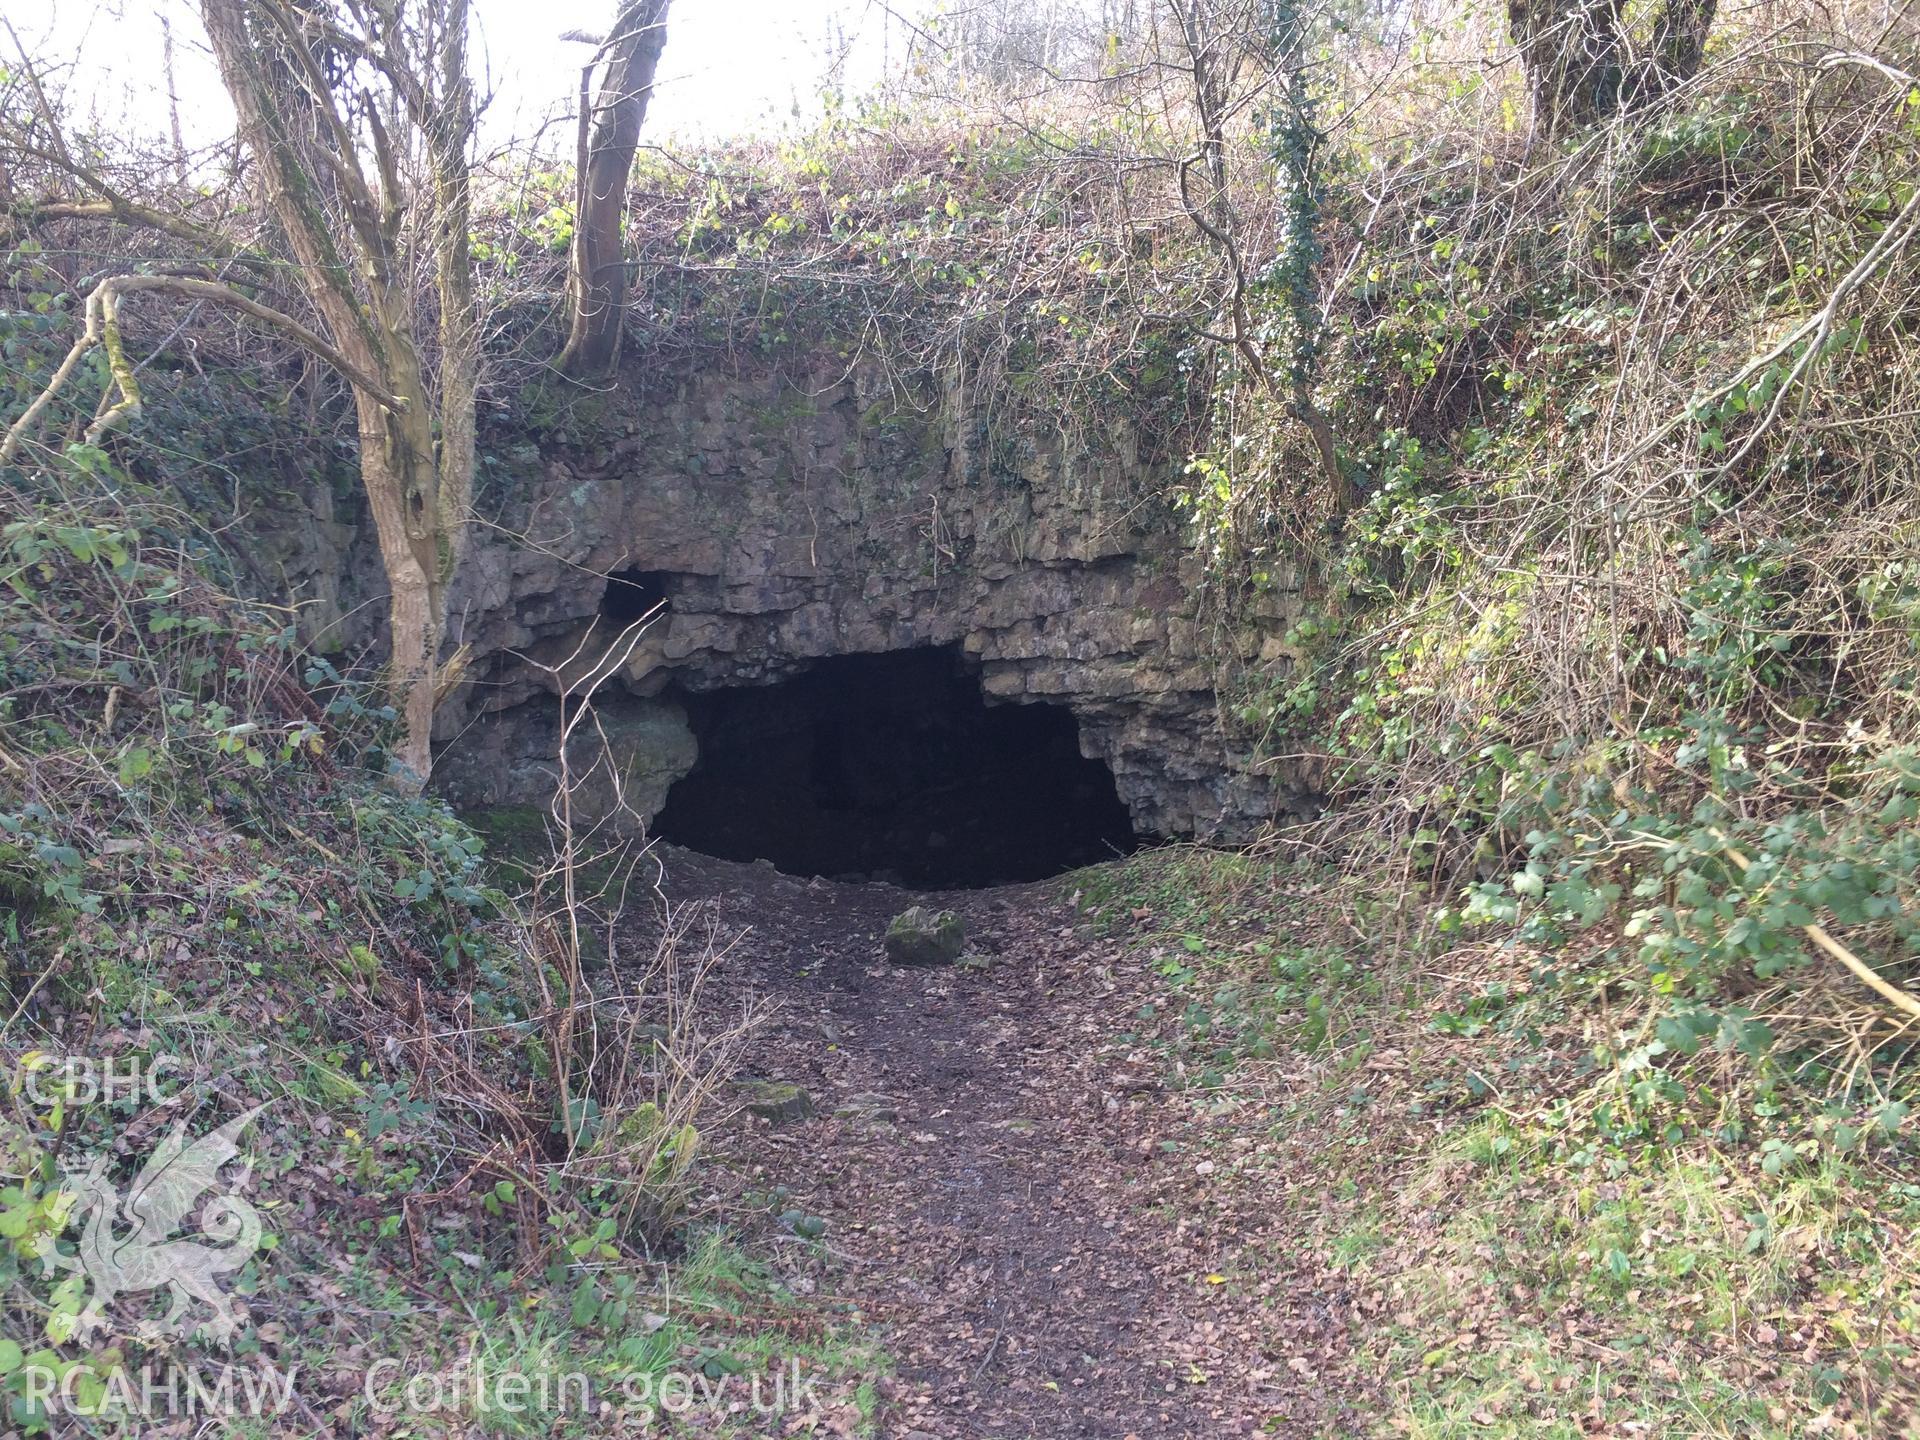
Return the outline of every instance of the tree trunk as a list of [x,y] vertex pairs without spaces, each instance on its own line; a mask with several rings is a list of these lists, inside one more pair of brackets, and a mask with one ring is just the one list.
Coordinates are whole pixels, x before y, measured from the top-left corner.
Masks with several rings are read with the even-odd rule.
[[1508,0],[1510,33],[1520,55],[1530,93],[1536,129],[1542,137],[1555,141],[1607,118],[1622,108],[1658,99],[1699,72],[1718,0],[1665,0],[1653,18],[1650,34],[1644,42],[1626,30],[1623,0]]
[[441,636],[441,588],[409,537],[406,517],[395,510],[395,500],[411,488],[401,472],[409,457],[391,451],[378,415],[374,417],[375,433],[368,434],[368,415],[362,407],[362,470],[389,589],[390,648],[388,686],[402,720],[402,733],[389,770],[397,786],[417,793],[432,771],[431,736],[437,688],[435,664]]
[[[465,71],[466,0],[443,0],[440,95],[424,76],[393,76],[408,110],[425,132],[434,189],[431,229],[442,341],[440,407],[433,406],[413,322],[410,259],[398,247],[404,231],[396,153],[375,111],[368,110],[371,144],[363,147],[341,115],[297,13],[277,0],[201,0],[207,30],[245,142],[262,171],[267,200],[299,264],[301,282],[349,370],[378,379],[379,393],[357,379],[353,386],[360,438],[361,473],[390,589],[391,691],[405,726],[391,778],[407,791],[423,787],[431,769],[431,732],[447,585],[459,556],[471,485],[478,354],[467,237],[469,197],[464,151],[473,122]],[[297,127],[274,71],[284,65],[312,103]],[[345,214],[344,236],[337,236],[321,197],[324,191]],[[368,149],[380,172],[378,192],[360,168]]]
[[1621,0],[1508,0],[1510,27],[1530,90],[1536,130],[1545,138],[1558,139],[1593,123],[1617,108],[1621,87]]
[[1668,0],[1656,20],[1648,53],[1635,67],[1629,81],[1631,103],[1643,103],[1658,99],[1674,88],[1693,78],[1700,69],[1707,39],[1717,12],[1716,0]]
[[474,294],[471,249],[471,189],[466,147],[474,128],[473,99],[466,58],[468,0],[444,0],[447,39],[442,52],[441,110],[428,131],[435,192],[433,248],[439,311],[440,369],[437,517],[440,539],[436,581],[444,588],[465,551],[475,460],[481,341]]
[[604,48],[605,68],[600,89],[589,106],[586,93],[592,66],[583,71],[575,226],[570,275],[571,329],[558,363],[563,372],[578,379],[605,374],[617,363],[628,293],[627,259],[624,250],[624,222],[629,180],[666,35],[665,26],[670,0],[622,0],[613,32]]
[[[389,586],[390,645],[389,686],[405,725],[391,775],[398,787],[414,793],[423,788],[431,772],[431,728],[438,687],[437,663],[444,629],[446,586],[452,571],[451,541],[442,521],[439,466],[431,411],[421,403],[396,412],[356,392],[361,438],[361,473]],[[422,394],[425,386],[411,347],[396,356],[395,390],[403,394]]]

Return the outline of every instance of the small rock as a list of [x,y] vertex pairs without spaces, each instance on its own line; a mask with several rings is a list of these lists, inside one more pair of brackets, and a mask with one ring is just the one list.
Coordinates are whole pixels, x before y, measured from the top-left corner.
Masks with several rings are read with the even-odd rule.
[[797,1084],[779,1081],[750,1082],[743,1087],[746,1094],[745,1106],[750,1113],[776,1123],[805,1119],[814,1114],[814,1103],[808,1092]]
[[891,1097],[881,1093],[862,1093],[848,1096],[844,1104],[835,1111],[836,1116],[864,1119],[872,1122],[889,1123],[898,1119],[897,1108]]
[[823,1235],[827,1227],[824,1218],[810,1214],[797,1208],[789,1208],[781,1213],[776,1219],[802,1238],[816,1239]]
[[954,911],[936,911],[917,905],[895,917],[889,925],[885,939],[885,949],[888,957],[894,964],[928,966],[954,963],[963,951],[965,936],[963,923]]

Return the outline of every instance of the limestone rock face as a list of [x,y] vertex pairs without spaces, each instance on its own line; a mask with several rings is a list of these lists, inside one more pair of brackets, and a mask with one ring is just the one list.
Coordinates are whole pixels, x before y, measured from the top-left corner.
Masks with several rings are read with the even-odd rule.
[[[660,809],[672,784],[691,769],[698,751],[683,707],[668,699],[634,697],[614,692],[596,701],[596,724],[577,728],[569,747],[575,822],[591,824],[610,819],[650,817]],[[547,805],[561,780],[559,753],[560,701],[555,697],[521,706],[511,724],[478,723],[437,769],[436,786],[459,806]]]
[[[561,689],[603,675],[595,695],[613,756],[597,804],[610,807],[616,773],[628,806],[649,817],[697,756],[680,697],[788,678],[825,656],[950,645],[968,658],[990,703],[1066,705],[1077,716],[1083,752],[1107,762],[1140,833],[1242,839],[1278,813],[1312,808],[1310,788],[1299,774],[1254,767],[1220,722],[1197,596],[1199,570],[1166,499],[1185,457],[1171,443],[1155,448],[1124,421],[993,415],[929,381],[916,398],[876,368],[805,355],[760,366],[625,383],[565,431],[483,430],[476,526],[451,598],[450,642],[470,647],[468,677],[438,715],[436,785],[460,803],[544,803],[553,790]],[[281,564],[324,618],[342,616],[348,642],[377,632],[384,589],[366,523],[348,525],[336,496],[325,517],[285,517],[283,530],[303,529],[322,552]],[[639,626],[601,613],[611,573],[643,573],[666,601],[656,618]],[[1283,633],[1298,610],[1297,590],[1279,572],[1251,652]]]

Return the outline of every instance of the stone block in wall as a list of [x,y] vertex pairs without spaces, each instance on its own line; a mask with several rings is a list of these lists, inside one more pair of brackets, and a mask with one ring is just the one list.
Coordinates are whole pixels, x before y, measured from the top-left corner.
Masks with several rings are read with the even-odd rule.
[[672,617],[660,651],[666,661],[681,661],[704,651],[730,653],[734,648],[735,623],[717,616],[676,614]]
[[[697,745],[683,708],[671,700],[637,698],[617,693],[604,696],[596,705],[597,724],[576,726],[568,755],[575,783],[573,803],[576,822],[590,824],[631,814],[643,821],[659,811],[672,784],[691,770],[698,756]],[[435,788],[460,807],[547,806],[559,783],[559,704],[543,696],[514,709],[482,717],[467,725],[436,759]]]

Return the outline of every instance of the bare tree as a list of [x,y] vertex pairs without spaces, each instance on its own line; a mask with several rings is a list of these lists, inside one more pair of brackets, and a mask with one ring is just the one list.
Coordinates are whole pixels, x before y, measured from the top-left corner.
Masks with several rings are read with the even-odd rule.
[[[1314,277],[1319,258],[1318,197],[1313,165],[1321,137],[1314,125],[1307,74],[1309,33],[1316,15],[1293,0],[1170,0],[1191,81],[1193,111],[1200,130],[1195,147],[1178,165],[1180,199],[1190,220],[1218,253],[1225,271],[1225,292],[1212,339],[1231,347],[1255,383],[1284,402],[1312,439],[1336,514],[1345,514],[1358,500],[1340,460],[1332,424],[1314,398],[1323,321]],[[1251,258],[1233,198],[1228,125],[1233,114],[1253,108],[1257,99],[1265,108],[1264,149],[1278,206],[1274,230],[1280,251],[1258,279],[1281,300],[1280,328],[1258,322],[1253,311]]]
[[[87,298],[85,330],[47,388],[0,442],[0,461],[9,460],[84,353],[103,346],[118,399],[95,418],[90,439],[138,417],[141,400],[135,368],[127,362],[119,330],[119,305],[130,294],[153,293],[234,307],[336,368],[350,386],[358,424],[361,473],[390,591],[390,684],[404,723],[393,776],[402,788],[419,789],[431,770],[431,728],[436,701],[455,676],[439,666],[448,584],[463,550],[473,471],[479,342],[469,250],[470,182],[467,150],[475,119],[466,52],[468,0],[346,0],[313,9],[282,0],[202,0],[204,23],[271,213],[297,265],[300,287],[319,322],[314,327],[221,281],[160,275],[108,277]],[[38,218],[98,217],[152,227],[220,253],[241,254],[236,244],[117,192],[55,138],[53,159],[93,198],[37,206]]]
[[[621,0],[613,30],[581,74],[575,229],[570,260],[569,296],[571,316],[569,336],[558,362],[564,372],[579,379],[606,373],[617,363],[629,286],[624,224],[630,176],[665,40],[669,0]],[[596,93],[591,79],[596,68],[603,69]]]
[[1151,24],[1157,0],[969,0],[963,5],[937,7],[914,32],[933,47],[926,62],[945,79],[982,93],[1031,94],[1101,75],[1124,56],[1132,54]]
[[1525,70],[1537,131],[1547,138],[1558,138],[1595,123],[1621,109],[1657,99],[1698,72],[1718,0],[1663,0],[1643,34],[1629,28],[1624,0],[1508,0],[1509,29]]
[[[15,48],[17,60],[8,66],[11,92],[0,108],[0,195],[6,213],[0,216],[0,241],[11,241],[18,233],[55,221],[99,221],[166,234],[209,262],[233,262],[247,269],[250,278],[264,278],[271,265],[234,235],[187,212],[194,206],[184,185],[156,183],[160,165],[146,165],[146,176],[129,177],[86,137],[69,138],[69,127],[42,79],[42,69],[8,21],[0,20]],[[177,140],[172,164],[177,182],[182,148]]]

